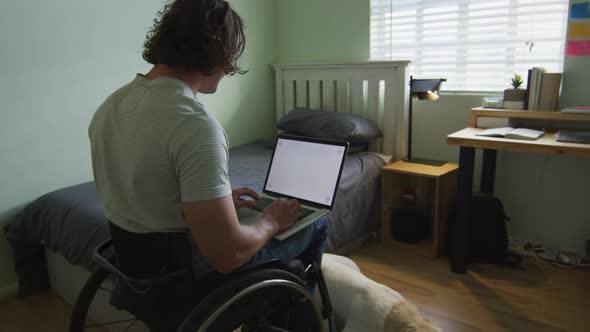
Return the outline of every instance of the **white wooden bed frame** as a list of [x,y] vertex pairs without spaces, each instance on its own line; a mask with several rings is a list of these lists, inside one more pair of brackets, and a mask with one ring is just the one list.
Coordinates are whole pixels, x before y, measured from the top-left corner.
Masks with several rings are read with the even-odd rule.
[[405,157],[407,150],[408,99],[409,79],[407,71],[408,61],[382,61],[376,62],[342,63],[288,64],[277,64],[273,66],[275,70],[276,98],[276,117],[277,121],[285,114],[297,107],[302,107],[325,111],[350,112],[360,115],[371,120],[378,125],[383,134],[383,139],[370,145],[370,150],[392,156],[394,161]]

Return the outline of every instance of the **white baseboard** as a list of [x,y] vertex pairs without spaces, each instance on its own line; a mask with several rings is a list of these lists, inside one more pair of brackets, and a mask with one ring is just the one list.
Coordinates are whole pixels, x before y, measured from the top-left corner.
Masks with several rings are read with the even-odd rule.
[[0,288],[0,300],[4,299],[11,296],[19,294],[18,293],[19,286],[18,282],[16,282],[14,283],[4,287]]

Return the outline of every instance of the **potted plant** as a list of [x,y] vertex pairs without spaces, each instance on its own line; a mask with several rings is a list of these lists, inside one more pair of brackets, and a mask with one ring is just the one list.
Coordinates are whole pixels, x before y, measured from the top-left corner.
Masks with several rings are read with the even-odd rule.
[[512,89],[508,89],[504,90],[503,108],[508,109],[520,110],[524,109],[524,103],[526,90],[520,88],[523,84],[522,77],[518,74],[516,72],[511,80]]

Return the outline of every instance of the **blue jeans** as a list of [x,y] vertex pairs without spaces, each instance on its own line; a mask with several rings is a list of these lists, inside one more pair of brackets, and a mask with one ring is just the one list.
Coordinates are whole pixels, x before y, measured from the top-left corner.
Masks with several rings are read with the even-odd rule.
[[320,265],[326,242],[328,229],[328,216],[326,215],[289,237],[283,240],[278,240],[273,238],[245,265],[250,265],[256,263],[276,259],[286,263],[294,259],[299,259],[306,265],[313,263]]

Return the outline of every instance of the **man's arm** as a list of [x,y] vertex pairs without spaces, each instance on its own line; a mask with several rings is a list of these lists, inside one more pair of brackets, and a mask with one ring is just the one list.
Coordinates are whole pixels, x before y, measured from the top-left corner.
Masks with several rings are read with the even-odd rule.
[[232,196],[227,196],[219,199],[190,202],[183,202],[185,219],[191,230],[192,235],[201,253],[209,263],[220,273],[227,273],[243,265],[249,260],[278,232],[291,226],[297,218],[299,211],[299,204],[294,200],[279,199],[265,209],[261,221],[254,225],[248,226],[239,224]]

